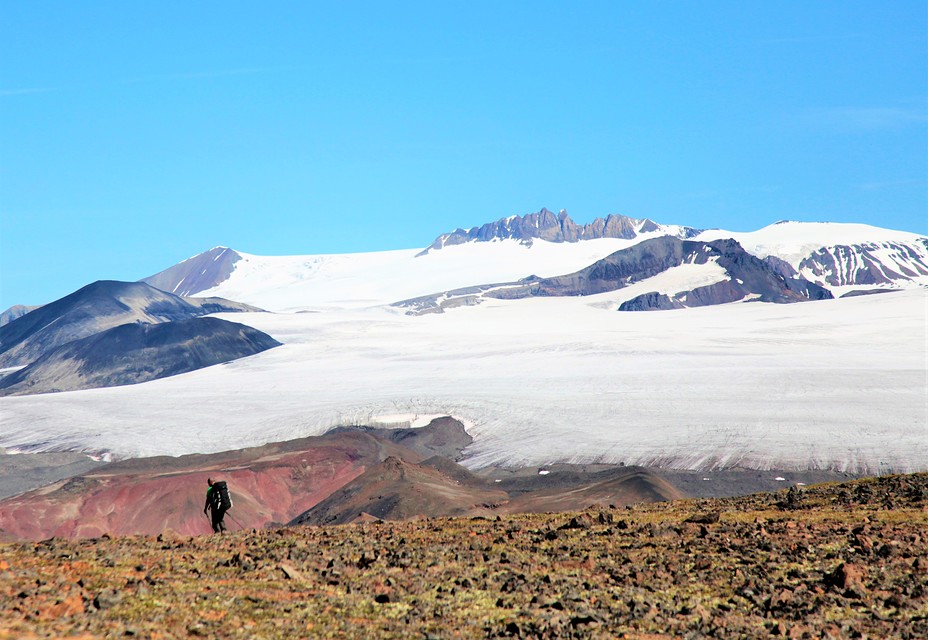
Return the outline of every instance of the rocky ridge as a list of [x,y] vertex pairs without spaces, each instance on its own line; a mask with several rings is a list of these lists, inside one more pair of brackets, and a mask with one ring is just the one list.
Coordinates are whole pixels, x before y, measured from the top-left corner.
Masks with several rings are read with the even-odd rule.
[[504,218],[466,230],[459,228],[452,232],[439,235],[420,255],[449,246],[475,241],[485,242],[495,240],[513,239],[528,244],[537,239],[552,242],[575,242],[592,239],[607,238],[633,239],[642,234],[663,230],[683,238],[695,236],[701,231],[687,227],[665,227],[647,219],[637,219],[614,214],[599,218],[588,224],[578,225],[571,219],[565,209],[556,214],[543,207],[539,212]]
[[615,291],[658,275],[680,265],[703,265],[714,262],[725,270],[725,278],[713,284],[673,293],[647,292],[619,305],[619,311],[633,311],[675,309],[728,303],[745,300],[779,303],[786,303],[833,298],[832,294],[825,288],[793,274],[789,265],[775,258],[760,259],[746,251],[733,238],[706,242],[662,236],[642,241],[628,248],[616,252],[575,273],[546,278],[531,276],[517,282],[491,284],[448,291],[400,302],[396,306],[409,308],[411,314],[435,313],[459,306],[477,304],[484,298],[507,299],[561,296],[583,296]]
[[235,263],[242,259],[242,255],[231,249],[220,246],[192,257],[151,276],[144,278],[139,281],[179,296],[191,296],[214,287],[227,279],[234,269]]
[[919,246],[916,242],[910,245],[899,242],[865,243],[850,245],[837,245],[820,248],[801,260],[798,265],[798,272],[808,279],[832,286],[863,285],[896,285],[909,279],[916,279],[928,276],[928,266],[925,262],[925,255],[928,251],[928,238],[922,238]]

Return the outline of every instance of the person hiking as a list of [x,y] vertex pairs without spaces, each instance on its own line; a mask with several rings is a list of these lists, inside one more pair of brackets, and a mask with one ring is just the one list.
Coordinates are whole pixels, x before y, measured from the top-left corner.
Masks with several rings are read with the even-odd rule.
[[226,528],[223,520],[226,512],[231,506],[231,501],[225,481],[219,481],[215,482],[210,478],[208,478],[208,488],[206,494],[206,502],[204,508],[204,514],[211,510],[211,518],[212,528],[215,533],[220,533],[225,532]]

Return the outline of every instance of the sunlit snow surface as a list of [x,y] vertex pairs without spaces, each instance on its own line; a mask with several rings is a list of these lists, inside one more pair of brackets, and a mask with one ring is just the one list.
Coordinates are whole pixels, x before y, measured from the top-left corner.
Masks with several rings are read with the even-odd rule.
[[507,240],[451,246],[419,256],[418,249],[356,254],[270,257],[241,253],[243,259],[237,263],[232,278],[215,288],[198,294],[202,296],[218,296],[251,304],[272,311],[326,310],[365,307],[392,303],[419,296],[476,285],[510,282],[532,275],[550,277],[577,271],[611,254],[657,234],[645,234],[634,240],[600,239],[574,243],[553,243],[537,240],[529,247],[514,240]]
[[[916,289],[870,296],[786,305],[748,303],[660,312],[616,312],[619,301],[638,294],[628,290],[600,296],[493,301],[441,314],[413,317],[386,306],[281,314],[228,314],[220,317],[256,327],[285,343],[282,347],[224,365],[134,386],[2,399],[0,403],[0,446],[25,449],[83,449],[112,452],[119,456],[211,452],[320,433],[336,424],[390,421],[401,415],[451,414],[464,420],[475,440],[465,464],[474,468],[496,463],[515,465],[597,461],[699,468],[738,465],[759,468],[827,468],[871,473],[928,469],[928,425],[926,357],[926,290]],[[682,270],[681,282],[715,277]],[[372,300],[388,294],[371,291]]]

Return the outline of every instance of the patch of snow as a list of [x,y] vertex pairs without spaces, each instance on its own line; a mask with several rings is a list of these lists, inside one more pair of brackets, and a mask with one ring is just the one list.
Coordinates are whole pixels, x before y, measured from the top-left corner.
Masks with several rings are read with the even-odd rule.
[[616,291],[587,296],[583,299],[592,308],[615,310],[623,303],[645,293],[656,292],[670,296],[726,280],[729,276],[724,268],[719,265],[715,258],[704,264],[683,264],[660,273],[652,277],[627,286]]
[[0,377],[8,374],[13,373],[22,369],[25,368],[25,365],[21,366],[16,366],[12,367],[0,368]]

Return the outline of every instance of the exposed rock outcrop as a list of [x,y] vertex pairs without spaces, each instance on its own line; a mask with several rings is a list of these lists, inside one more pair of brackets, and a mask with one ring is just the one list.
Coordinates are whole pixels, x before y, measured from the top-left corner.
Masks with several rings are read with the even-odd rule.
[[181,296],[191,296],[214,287],[228,279],[234,269],[235,263],[242,259],[242,256],[233,250],[226,247],[217,247],[197,255],[149,277],[144,278],[140,281],[162,290]]
[[[643,233],[654,232],[665,228],[648,219],[638,219],[612,214],[604,218],[597,218],[589,224],[577,225],[564,209],[556,214],[543,207],[539,212],[505,218],[466,230],[460,228],[441,235],[419,255],[448,246],[474,241],[487,241],[503,239],[513,239],[529,244],[535,239],[553,242],[572,242],[602,238],[615,238],[632,239]],[[698,234],[699,230],[683,227],[668,227],[666,231],[685,237],[691,237]]]
[[661,236],[645,240],[610,255],[575,273],[547,278],[529,277],[517,282],[486,285],[425,296],[397,303],[417,314],[440,312],[465,300],[468,305],[478,303],[480,298],[515,299],[538,297],[591,295],[619,290],[685,264],[704,265],[713,261],[724,269],[727,276],[725,280],[690,290],[672,293],[648,292],[622,304],[621,311],[667,309],[713,305],[751,299],[767,302],[785,303],[833,298],[832,294],[825,288],[789,273],[790,266],[781,260],[762,260],[748,253],[734,239],[724,239],[708,242],[685,240],[672,236]]
[[[899,281],[928,276],[928,266],[924,262],[924,256],[919,254],[916,248],[899,242],[874,242],[851,245],[837,245],[818,249],[801,261],[798,268],[806,277],[833,286],[858,285],[890,285]],[[922,239],[922,246],[928,251],[928,239]]]

